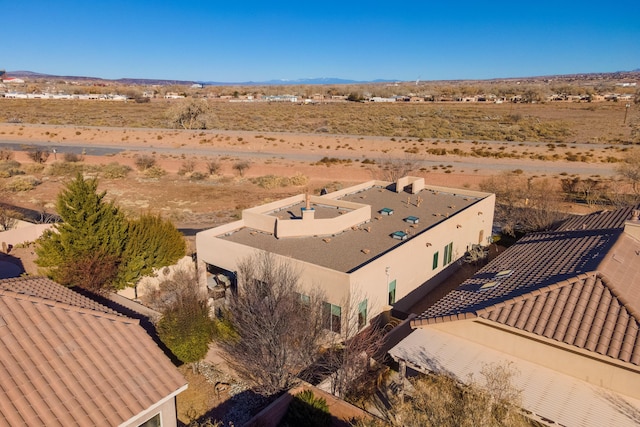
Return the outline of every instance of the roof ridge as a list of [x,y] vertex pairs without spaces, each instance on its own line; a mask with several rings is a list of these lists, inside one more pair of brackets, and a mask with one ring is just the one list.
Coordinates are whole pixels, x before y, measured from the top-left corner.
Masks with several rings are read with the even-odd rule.
[[123,323],[138,324],[140,323],[138,319],[131,318],[120,314],[109,313],[105,311],[82,307],[51,299],[24,293],[14,291],[6,289],[0,289],[0,296],[7,296],[15,299],[41,303],[52,307],[65,309],[70,311],[74,311],[78,313],[92,315],[96,317],[123,322]]
[[488,314],[494,310],[510,306],[522,301],[568,286],[572,285],[585,279],[591,277],[597,277],[598,273],[597,270],[585,273],[581,273],[573,277],[559,281],[543,287],[532,290],[524,294],[518,295],[508,299],[475,311],[474,314],[478,317],[484,314]]
[[612,285],[613,282],[604,274],[600,272],[596,272],[596,277],[600,278],[603,284],[619,302],[621,306],[625,308],[631,317],[632,316],[640,324],[640,313],[631,306],[624,296],[619,293],[615,286]]

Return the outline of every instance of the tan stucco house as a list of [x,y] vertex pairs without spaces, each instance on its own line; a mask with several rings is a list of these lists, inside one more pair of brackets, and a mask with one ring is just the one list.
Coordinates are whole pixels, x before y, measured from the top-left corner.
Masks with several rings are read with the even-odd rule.
[[300,195],[244,210],[241,220],[201,232],[195,236],[200,278],[218,301],[224,300],[225,290],[236,286],[236,274],[238,263],[255,253],[268,253],[291,264],[301,273],[302,293],[318,286],[326,296],[325,308],[330,324],[326,326],[336,332],[342,329],[345,300],[357,305],[362,325],[391,306],[406,310],[456,266],[456,262],[474,244],[490,243],[495,200],[495,196],[487,193],[426,185],[423,178],[403,177],[396,182],[372,181],[319,196]]
[[553,231],[529,234],[412,321],[413,332],[390,351],[391,356],[399,362],[402,369],[406,367],[422,372],[447,372],[464,382],[470,375],[478,378],[483,367],[494,363],[508,364],[515,368],[514,385],[522,391],[522,407],[543,422],[568,426],[632,426],[640,424],[640,222],[638,209],[627,208],[600,212],[570,219]]
[[122,315],[88,298],[46,278],[26,277],[0,280],[0,426],[90,426],[177,427],[176,396],[188,387],[186,380],[137,321]]

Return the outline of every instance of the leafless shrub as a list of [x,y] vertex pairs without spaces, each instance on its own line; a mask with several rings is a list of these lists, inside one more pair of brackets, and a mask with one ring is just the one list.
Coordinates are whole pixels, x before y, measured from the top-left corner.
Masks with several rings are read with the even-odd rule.
[[480,186],[482,190],[496,194],[496,206],[495,221],[502,225],[503,233],[514,236],[517,232],[527,232],[548,230],[561,220],[568,216],[561,208],[561,202],[562,198],[559,190],[547,179],[536,180],[511,172],[507,172],[490,178],[482,182]]
[[0,149],[0,161],[7,161],[12,160],[14,156],[14,152],[10,150],[6,149]]
[[214,159],[215,160],[211,160],[207,161],[206,166],[209,175],[217,175],[221,169],[221,165],[219,161]]
[[195,297],[197,299],[204,296],[199,289],[197,279],[193,270],[177,269],[170,278],[160,281],[157,286],[152,287],[141,296],[142,302],[157,311],[162,313],[175,306],[181,306],[189,302]]
[[71,152],[66,152],[68,153],[64,153],[63,158],[65,162],[80,162],[84,160],[84,156],[80,154],[75,153]]
[[41,164],[46,162],[50,155],[49,150],[39,147],[31,147],[27,152],[28,157],[33,161],[37,163]]
[[250,167],[250,163],[247,161],[238,161],[233,165],[233,169],[238,172],[238,174],[242,177],[244,176],[244,172]]
[[134,162],[136,166],[140,171],[144,171],[151,168],[152,167],[156,164],[156,160],[155,157],[147,155],[136,155],[134,159]]
[[418,159],[409,156],[402,158],[392,158],[380,159],[375,162],[376,164],[371,166],[372,173],[374,178],[390,182],[394,182],[403,177],[409,175],[413,172],[418,169],[419,165]]
[[0,204],[0,231],[4,231],[12,229],[15,225],[20,219],[24,218],[24,215],[12,209],[6,207]]
[[184,175],[188,173],[192,173],[195,169],[196,164],[194,160],[190,159],[184,161],[178,171],[178,175]]
[[640,195],[640,149],[635,149],[627,152],[620,163],[617,168],[617,173],[625,180],[631,184],[633,192],[636,196]]

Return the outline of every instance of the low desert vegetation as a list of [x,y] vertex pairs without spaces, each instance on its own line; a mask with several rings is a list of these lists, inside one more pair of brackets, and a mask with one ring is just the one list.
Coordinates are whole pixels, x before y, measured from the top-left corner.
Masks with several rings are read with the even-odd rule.
[[421,427],[533,427],[539,424],[527,418],[519,409],[521,402],[521,391],[514,386],[513,379],[518,373],[512,365],[493,364],[484,366],[479,379],[471,377],[463,382],[444,373],[412,378],[401,396],[392,396],[392,404],[384,422],[376,419],[358,421],[357,425],[361,427],[380,427],[384,426]]
[[[476,103],[472,105],[461,103],[361,103],[351,102],[320,104],[312,107],[282,103],[236,103],[207,101],[200,99],[188,98],[176,102],[122,103],[107,103],[76,101],[52,102],[45,100],[0,100],[0,121],[17,118],[24,123],[62,125],[160,128],[241,130],[263,132],[292,132],[387,136],[396,138],[451,139],[498,141],[581,142],[640,143],[640,124],[633,114],[624,126],[619,119],[625,107],[614,102],[584,103]],[[621,123],[612,129],[611,123]]]
[[309,180],[307,176],[301,174],[297,174],[296,176],[290,177],[271,175],[262,176],[251,179],[251,182],[257,185],[262,188],[271,189],[280,187],[299,186],[304,186],[308,184]]

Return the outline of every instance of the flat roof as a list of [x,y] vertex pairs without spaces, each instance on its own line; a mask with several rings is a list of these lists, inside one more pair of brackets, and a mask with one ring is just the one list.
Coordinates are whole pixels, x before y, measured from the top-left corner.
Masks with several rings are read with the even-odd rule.
[[[327,200],[339,200],[371,205],[372,220],[355,227],[349,228],[338,234],[307,237],[276,238],[272,233],[261,232],[249,227],[243,227],[216,237],[226,240],[318,265],[334,270],[349,273],[395,247],[409,242],[413,236],[419,234],[479,201],[484,197],[455,193],[453,188],[448,192],[427,187],[416,194],[404,192],[396,193],[392,184],[386,187],[374,185],[363,190],[348,194],[340,198]],[[295,219],[300,216],[305,203],[301,202],[270,213],[282,219]],[[324,206],[320,203],[312,203],[316,218],[330,218],[348,209]],[[397,231],[406,232],[410,237],[405,240],[392,239],[392,234]],[[410,215],[419,218],[418,224],[409,224],[404,220]],[[393,209],[393,215],[383,215],[378,212],[385,208]]]

